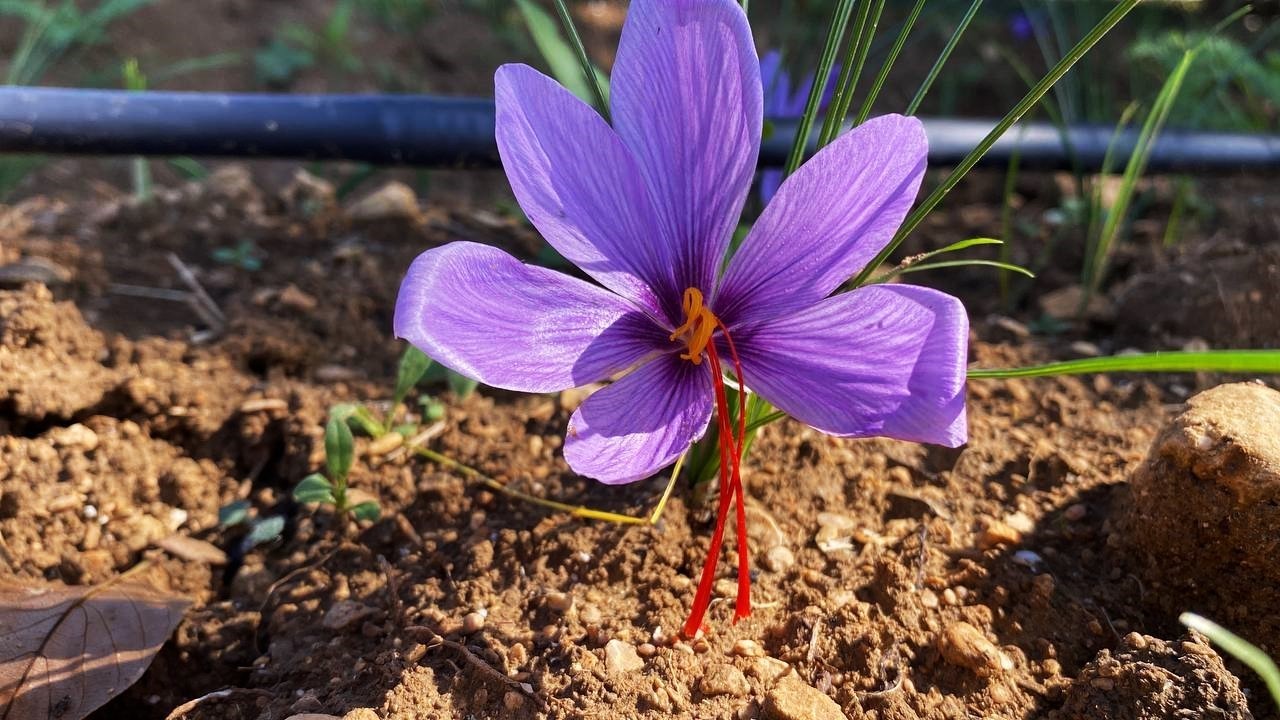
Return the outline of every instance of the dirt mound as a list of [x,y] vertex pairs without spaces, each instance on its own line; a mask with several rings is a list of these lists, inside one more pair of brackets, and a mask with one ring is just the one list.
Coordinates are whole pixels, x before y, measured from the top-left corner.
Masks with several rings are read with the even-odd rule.
[[1082,671],[1078,680],[1070,691],[1061,711],[1054,716],[1062,720],[1105,718],[1112,720],[1162,720],[1179,717],[1193,717],[1208,720],[1252,720],[1246,698],[1235,677],[1231,675],[1204,639],[1195,635],[1178,642],[1169,642],[1131,632],[1114,651],[1105,649]]

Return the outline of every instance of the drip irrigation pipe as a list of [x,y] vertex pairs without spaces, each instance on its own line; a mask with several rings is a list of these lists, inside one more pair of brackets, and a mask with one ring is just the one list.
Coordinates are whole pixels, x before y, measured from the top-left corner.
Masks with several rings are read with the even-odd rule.
[[[403,95],[289,95],[182,92],[140,92],[0,86],[0,153],[226,157],[356,161],[378,165],[409,165],[439,167],[493,167],[499,163],[494,137],[494,104],[490,99]],[[1280,135],[1165,130],[1153,146],[1148,169],[1154,172],[1280,170]],[[1018,146],[1023,168],[1098,170],[1114,133],[1113,126],[1079,125],[1068,127],[1069,144],[1055,125],[1031,121],[1013,127],[986,153],[982,165],[1004,166]],[[963,119],[925,119],[931,165],[957,164],[990,130],[996,121]],[[783,165],[796,124],[793,119],[777,119],[759,154],[761,165]],[[1115,167],[1122,167],[1137,139],[1136,128],[1120,133],[1115,154]]]

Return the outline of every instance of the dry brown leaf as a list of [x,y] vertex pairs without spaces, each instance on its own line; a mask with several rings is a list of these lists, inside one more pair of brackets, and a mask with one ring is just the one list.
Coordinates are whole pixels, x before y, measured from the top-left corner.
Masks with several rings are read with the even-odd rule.
[[24,584],[10,580],[0,581],[0,720],[80,720],[137,681],[182,618],[191,601],[158,588],[140,577],[124,576],[97,586],[78,586]]

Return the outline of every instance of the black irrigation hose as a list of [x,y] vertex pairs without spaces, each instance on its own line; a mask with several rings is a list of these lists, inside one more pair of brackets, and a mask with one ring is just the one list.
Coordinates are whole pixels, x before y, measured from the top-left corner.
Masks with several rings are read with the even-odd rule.
[[[494,137],[494,107],[490,99],[400,95],[287,95],[114,91],[0,86],[0,153],[47,153],[97,155],[203,156],[335,160],[442,167],[491,167],[499,164]],[[1244,169],[1280,169],[1280,136],[1167,130],[1156,142],[1148,165],[1151,171],[1228,171]],[[1047,123],[1033,122],[1013,127],[987,154],[982,164],[1004,166],[1017,145],[1023,167],[1066,168],[1073,165],[1057,127]],[[992,128],[993,120],[925,119],[932,164],[947,165],[959,162]],[[1084,170],[1098,170],[1114,131],[1112,127],[1085,125],[1068,129],[1077,165]],[[761,149],[761,164],[776,166],[784,164],[795,120],[775,120],[775,131]],[[1117,167],[1122,167],[1137,138],[1136,129],[1122,134],[1115,155]]]

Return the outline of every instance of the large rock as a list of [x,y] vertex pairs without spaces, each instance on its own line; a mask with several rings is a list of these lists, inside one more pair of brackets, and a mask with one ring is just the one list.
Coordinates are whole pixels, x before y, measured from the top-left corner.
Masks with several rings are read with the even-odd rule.
[[1171,616],[1188,609],[1222,622],[1274,654],[1280,650],[1280,614],[1275,611],[1276,588],[1280,587],[1280,392],[1254,382],[1222,385],[1190,398],[1186,408],[1157,438],[1147,458],[1131,479],[1129,496],[1122,503],[1111,542],[1133,554],[1143,578],[1146,597]]

